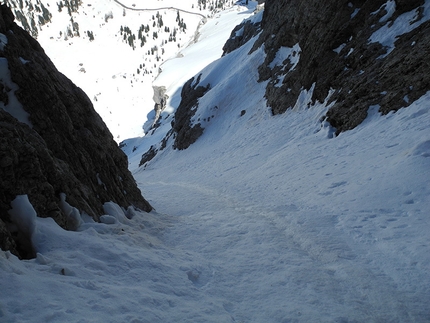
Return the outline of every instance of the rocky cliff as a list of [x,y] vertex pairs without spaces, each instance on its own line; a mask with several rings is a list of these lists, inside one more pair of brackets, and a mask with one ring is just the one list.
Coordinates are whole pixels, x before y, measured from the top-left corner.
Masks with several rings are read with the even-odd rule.
[[[267,82],[265,97],[269,107],[274,115],[284,113],[295,106],[303,90],[311,92],[313,102],[326,102],[331,105],[321,122],[330,123],[334,135],[354,128],[366,118],[370,107],[374,106],[383,114],[406,107],[430,90],[430,63],[428,56],[430,49],[430,8],[429,1],[421,0],[374,0],[334,1],[266,0],[264,7],[263,20],[255,23],[247,19],[233,30],[223,49],[223,57],[258,36],[250,53],[263,46],[266,54],[265,62],[258,67],[259,82]],[[185,149],[205,130],[199,126],[199,132],[193,132],[192,140],[180,135],[179,129],[189,129],[196,104],[189,108],[190,114],[184,113],[184,109],[177,109],[173,128],[168,137],[173,133],[175,140],[175,147]],[[192,102],[193,92],[182,93],[182,102]],[[282,54],[288,58],[279,61]],[[154,148],[151,152],[151,159],[155,154]],[[149,158],[142,158],[143,165]],[[256,11],[260,11],[263,6],[258,6]]]
[[[369,106],[378,104],[380,112],[384,114],[407,106],[430,90],[430,63],[427,56],[430,51],[430,21],[424,19],[429,9],[424,0],[321,1],[317,0],[306,1],[294,0],[267,0],[262,23],[262,32],[254,46],[254,50],[263,45],[267,54],[266,61],[259,67],[260,81],[269,81],[266,90],[267,103],[275,115],[282,113],[295,105],[301,91],[313,89],[313,100],[325,101],[331,89],[335,92],[329,98],[334,104],[327,113],[326,118],[335,129],[337,133],[354,128],[366,118]],[[298,59],[294,58],[294,54],[280,65],[271,64],[280,48],[295,48]],[[408,21],[409,29],[406,33],[396,34],[397,23]],[[298,60],[297,65],[292,70],[293,60]]]
[[111,201],[126,209],[131,206],[146,211],[151,211],[151,206],[143,197],[128,169],[128,162],[126,157],[114,141],[111,134],[84,92],[58,71],[37,42],[26,32],[15,24],[13,15],[7,6],[1,4],[0,9],[0,195],[0,247],[11,251],[21,257],[31,257],[33,251],[18,238],[19,233],[12,223],[8,212],[11,208],[11,202],[19,195],[27,195],[38,216],[43,217],[51,217],[63,228],[74,229],[76,225],[69,215],[62,202],[62,197],[73,207],[97,220],[103,213],[103,203]]

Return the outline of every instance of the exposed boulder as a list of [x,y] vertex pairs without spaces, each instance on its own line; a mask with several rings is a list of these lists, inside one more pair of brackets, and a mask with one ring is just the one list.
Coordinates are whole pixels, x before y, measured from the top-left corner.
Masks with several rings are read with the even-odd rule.
[[0,82],[0,149],[0,229],[3,233],[0,239],[0,247],[16,253],[25,258],[25,252],[19,252],[19,247],[14,246],[14,234],[11,230],[11,222],[8,212],[11,208],[10,202],[18,195],[27,195],[38,216],[51,217],[61,226],[67,229],[70,222],[62,209],[60,196],[65,196],[68,204],[98,220],[103,213],[103,204],[112,201],[124,208],[132,206],[148,212],[152,207],[143,197],[128,169],[128,160],[113,139],[111,134],[84,92],[57,70],[36,40],[14,23],[13,14],[6,5],[0,5],[0,57],[3,76]]
[[[380,112],[387,113],[407,106],[430,89],[430,70],[427,54],[430,50],[430,21],[419,24],[408,33],[399,36],[395,42],[394,49],[370,40],[375,31],[382,27],[392,25],[401,14],[412,10],[416,11],[415,23],[422,18],[422,0],[410,1],[399,0],[395,2],[395,11],[390,13],[386,7],[391,4],[385,0],[359,1],[334,1],[267,0],[262,23],[263,31],[254,46],[254,50],[264,44],[267,55],[266,60],[259,68],[260,81],[269,81],[266,90],[267,103],[274,114],[282,113],[295,105],[301,91],[313,89],[313,100],[324,101],[331,90],[335,90],[330,100],[335,103],[327,114],[327,120],[337,129],[337,133],[354,128],[366,118],[369,105],[380,105]],[[288,68],[298,58],[291,56],[279,65],[272,64],[279,50],[283,48],[300,48],[298,61],[293,69]]]

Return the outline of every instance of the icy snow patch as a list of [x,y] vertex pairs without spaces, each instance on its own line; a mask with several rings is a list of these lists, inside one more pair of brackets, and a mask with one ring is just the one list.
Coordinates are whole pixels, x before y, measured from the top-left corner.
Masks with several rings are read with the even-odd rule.
[[332,50],[338,54],[340,53],[340,51],[347,45],[344,43],[342,44],[338,47],[335,49]]
[[238,37],[243,36],[244,30],[244,25],[241,29],[235,32],[235,37]]
[[107,202],[103,205],[103,209],[106,214],[111,216],[117,219],[120,223],[127,224],[128,222],[128,220],[123,209],[117,204],[113,202]]
[[8,212],[11,217],[12,222],[16,225],[19,231],[31,237],[35,230],[36,226],[36,212],[30,202],[27,195],[18,195],[11,203],[12,209],[8,211]]
[[67,223],[68,229],[73,230],[77,230],[82,223],[83,223],[79,210],[74,207],[73,208],[70,204],[66,202],[66,194],[64,193],[60,193],[60,207],[63,212],[67,217]]
[[[4,102],[0,101],[0,107],[11,115],[19,121],[28,125],[32,128],[32,125],[29,119],[29,115],[24,109],[21,103],[20,103],[15,95],[15,91],[20,88],[11,80],[11,76],[10,71],[8,66],[8,62],[6,58],[0,58],[0,82],[4,84],[7,87],[11,89],[8,93],[7,91],[9,101],[6,105]],[[4,40],[0,35],[0,43],[4,45]]]
[[281,65],[288,58],[293,66],[288,70],[290,71],[295,68],[295,67],[298,63],[299,62],[301,49],[298,43],[291,48],[289,47],[280,47],[274,59],[269,66],[272,70],[275,66]]
[[[380,42],[383,46],[387,47],[387,53],[381,56],[381,58],[385,57],[393,51],[395,47],[395,42],[400,35],[407,33],[417,28],[422,24],[430,19],[430,1],[426,1],[424,5],[422,6],[423,10],[423,16],[421,20],[416,21],[418,14],[418,9],[413,11],[407,12],[401,15],[391,24],[386,24],[382,27],[374,32],[369,39],[370,43]],[[389,19],[388,14],[381,19],[387,16],[387,19]],[[392,1],[387,2],[387,7],[388,9],[388,4]],[[395,4],[390,4],[390,6],[395,6]]]
[[1,33],[0,34],[0,50],[3,51],[5,47],[6,44],[7,46],[8,41],[7,36]]
[[24,65],[30,62],[30,61],[25,59],[21,57],[19,57],[20,60],[23,65],[24,63]]
[[381,10],[383,6],[387,13],[379,20],[381,22],[385,22],[392,17],[396,9],[396,5],[394,0],[389,0],[387,3],[382,6],[380,10]]
[[358,9],[357,7],[351,15],[351,19],[355,17],[358,13],[360,11],[359,7]]

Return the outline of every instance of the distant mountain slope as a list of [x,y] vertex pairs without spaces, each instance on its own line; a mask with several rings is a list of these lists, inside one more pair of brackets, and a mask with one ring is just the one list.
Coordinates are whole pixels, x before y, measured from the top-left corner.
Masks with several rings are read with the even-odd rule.
[[198,27],[225,8],[231,7],[235,1],[231,0],[188,0],[136,1],[130,0],[114,1],[96,0],[92,1],[82,0],[29,0],[25,1],[6,0],[16,18],[17,23],[30,33],[43,47],[57,68],[69,78],[89,96],[95,108],[109,128],[117,142],[143,134],[142,127],[146,120],[148,114],[154,106],[151,83],[158,74],[161,66],[166,60],[177,55],[182,48],[198,39]]
[[[21,242],[19,226],[13,225],[14,219],[10,216],[11,202],[19,195],[27,195],[30,203],[40,217],[51,217],[64,228],[73,229],[77,227],[80,218],[79,213],[84,213],[97,220],[104,213],[103,206],[105,202],[115,202],[126,210],[130,205],[146,211],[153,209],[143,197],[128,169],[127,158],[118,147],[106,126],[94,109],[86,94],[56,69],[41,47],[30,35],[15,24],[13,14],[6,5],[1,5],[0,10],[0,86],[1,92],[0,103],[0,229],[2,233],[0,243],[1,249],[9,249],[22,257],[32,256],[32,249]],[[76,208],[80,212],[73,211],[68,205]]]

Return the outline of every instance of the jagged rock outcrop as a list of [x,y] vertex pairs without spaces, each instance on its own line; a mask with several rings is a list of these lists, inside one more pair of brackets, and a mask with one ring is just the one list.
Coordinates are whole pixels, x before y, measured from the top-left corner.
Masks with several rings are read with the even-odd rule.
[[142,155],[141,160],[139,163],[139,166],[145,165],[148,162],[154,158],[159,150],[153,145],[151,145],[151,147]]
[[22,257],[31,256],[29,250],[21,250],[11,226],[8,212],[11,208],[10,202],[18,195],[27,195],[39,217],[51,217],[62,227],[71,229],[68,216],[61,207],[61,195],[65,194],[67,203],[97,220],[103,213],[103,203],[113,201],[125,209],[131,206],[147,211],[151,211],[151,206],[143,197],[128,169],[128,160],[113,139],[111,134],[84,92],[58,71],[38,43],[26,32],[15,24],[13,14],[7,6],[0,5],[0,64],[2,68],[0,104],[0,233],[0,247],[11,251]]
[[153,101],[155,102],[154,106],[155,116],[154,120],[151,126],[150,130],[156,128],[159,123],[159,119],[162,112],[165,108],[166,107],[166,103],[169,97],[166,93],[166,87],[164,86],[153,86],[154,93],[153,97]]
[[199,85],[201,76],[201,73],[196,79],[193,77],[184,84],[181,91],[181,101],[175,113],[174,118],[171,123],[172,128],[167,133],[162,141],[156,146],[152,145],[142,156],[139,166],[144,166],[156,156],[158,152],[165,149],[169,140],[173,138],[173,149],[183,150],[186,149],[198,139],[203,134],[204,129],[198,119],[197,121],[193,119],[199,104],[198,99],[202,97],[206,92],[210,90],[210,84],[203,86]]
[[241,46],[247,42],[253,37],[257,35],[261,30],[261,23],[259,22],[254,24],[250,20],[246,20],[234,28],[229,38],[223,47],[223,56],[233,51]]
[[193,123],[192,118],[195,114],[198,104],[198,99],[204,95],[210,88],[210,85],[204,86],[199,86],[201,73],[195,81],[194,77],[187,81],[184,85],[181,92],[181,101],[175,113],[174,121],[172,127],[175,132],[175,137],[174,148],[181,150],[188,148],[192,144],[202,135],[204,129],[202,127],[200,123]]
[[[337,133],[354,128],[366,118],[369,105],[379,105],[381,113],[387,113],[407,106],[430,89],[430,67],[428,57],[430,50],[430,21],[419,24],[409,32],[398,37],[395,41],[393,49],[376,42],[369,41],[371,37],[380,27],[393,25],[401,14],[414,10],[415,20],[410,23],[419,22],[422,17],[424,0],[398,0],[394,3],[383,0],[327,1],[313,0],[309,1],[291,0],[266,0],[262,25],[263,31],[254,46],[254,50],[264,44],[267,55],[266,60],[259,68],[260,81],[269,81],[266,90],[267,103],[274,114],[282,113],[294,106],[302,89],[310,90],[313,86],[313,100],[325,101],[331,89],[335,91],[329,100],[335,103],[327,113],[327,120],[337,129]],[[294,69],[289,68],[295,58],[291,57],[279,65],[271,65],[281,47],[295,48],[301,49],[297,53],[300,57]],[[395,3],[396,12],[388,12],[387,6],[393,9]]]

